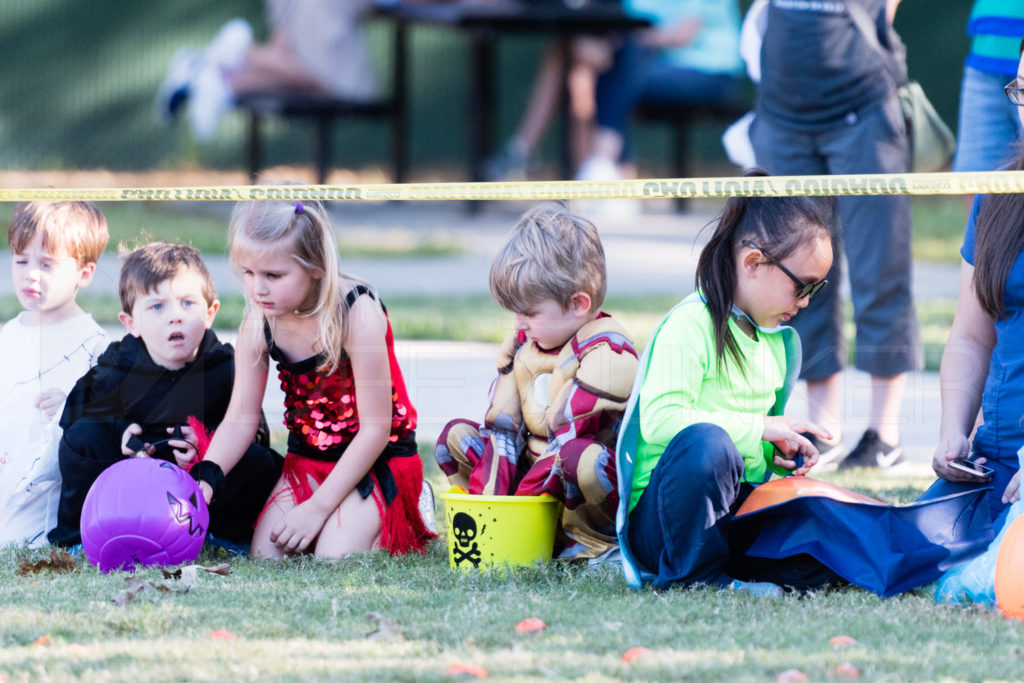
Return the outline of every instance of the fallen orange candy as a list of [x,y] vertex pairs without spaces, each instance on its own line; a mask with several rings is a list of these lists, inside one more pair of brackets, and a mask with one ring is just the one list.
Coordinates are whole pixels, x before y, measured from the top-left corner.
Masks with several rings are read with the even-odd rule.
[[536,617],[530,617],[519,622],[513,629],[517,632],[532,632],[546,629],[546,623]]
[[846,635],[838,635],[831,638],[829,642],[835,648],[842,648],[849,647],[856,644],[856,640],[850,636]]
[[210,639],[215,640],[223,640],[234,641],[239,638],[233,633],[229,631],[223,630],[215,630],[209,635]]
[[52,638],[48,635],[45,635],[40,637],[35,641],[32,644],[33,647],[38,646],[47,646],[52,642]]
[[858,678],[860,674],[859,669],[850,663],[848,662],[844,662],[836,667],[835,673],[840,677],[851,678]]
[[487,678],[488,674],[485,668],[477,665],[457,663],[452,663],[445,672],[447,676],[472,676],[478,678]]
[[789,669],[778,674],[775,679],[777,683],[802,683],[807,681],[807,676],[801,671],[797,669]]
[[642,656],[649,654],[650,650],[644,647],[633,647],[626,650],[622,656],[622,660],[627,663],[632,663]]

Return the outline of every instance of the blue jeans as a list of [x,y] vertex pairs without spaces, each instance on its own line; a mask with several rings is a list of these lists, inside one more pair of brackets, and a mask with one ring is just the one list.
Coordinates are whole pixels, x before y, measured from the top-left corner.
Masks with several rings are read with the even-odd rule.
[[635,108],[642,103],[682,105],[690,104],[695,105],[724,103],[737,98],[742,85],[736,75],[724,73],[709,73],[675,66],[660,59],[658,51],[641,46],[633,39],[627,39],[615,53],[612,67],[599,76],[596,88],[597,121],[600,127],[612,129],[621,135],[624,142],[622,160],[628,159],[631,155],[629,129],[630,119]]
[[1019,463],[1014,461],[988,459],[985,465],[993,470],[993,477],[990,482],[983,484],[977,484],[953,482],[939,478],[920,496],[918,500],[929,500],[985,486],[991,487],[985,498],[990,510],[994,532],[998,533],[1004,523],[1009,505],[1002,502],[1002,496],[1011,478],[1015,475],[1019,468]]
[[[873,376],[892,376],[916,369],[920,365],[916,318],[911,291],[912,266],[910,196],[840,197],[838,203],[841,225],[841,243],[847,257],[856,332],[856,367]],[[758,163],[774,175],[906,173],[908,158],[908,140],[899,101],[894,94],[888,99],[852,114],[834,127],[818,131],[794,130],[759,114],[750,134]],[[802,380],[826,379],[844,368],[846,358],[840,281],[842,261],[837,255],[827,279],[831,283],[812,298],[810,304],[791,321],[803,344]]]
[[1013,143],[1019,139],[1021,132],[1021,125],[1016,106],[1011,103],[1002,89],[1013,76],[989,73],[965,66],[961,89],[957,148],[953,166],[953,171],[989,171],[999,168],[1011,161],[1014,155]]
[[655,588],[700,583],[727,585],[734,579],[764,581],[802,588],[810,588],[844,581],[815,559],[803,554],[780,559],[758,558],[745,554],[761,529],[758,524],[733,525],[733,516],[754,488],[743,480],[745,463],[728,434],[718,425],[702,423],[689,426],[678,433],[666,448],[652,473],[648,484],[629,517],[628,545],[639,564],[656,576],[652,583]]
[[723,570],[730,557],[728,531],[732,516],[741,499],[741,487],[750,487],[742,483],[745,462],[728,435],[720,426],[704,423],[689,426],[678,433],[665,450],[652,473],[648,484],[630,515],[629,544],[636,558],[645,568],[658,575],[652,585],[663,588],[674,583],[687,584],[698,583],[723,584],[729,581]]

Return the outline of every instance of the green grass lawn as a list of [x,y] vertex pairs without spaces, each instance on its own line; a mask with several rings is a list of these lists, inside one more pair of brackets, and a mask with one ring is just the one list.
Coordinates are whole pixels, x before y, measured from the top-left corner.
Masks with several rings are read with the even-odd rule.
[[[207,255],[224,255],[226,251],[227,219],[230,207],[218,202],[185,204],[172,202],[103,202],[100,206],[108,220],[111,236],[107,251],[116,252],[121,244],[130,247],[153,240],[176,240],[192,244]],[[967,208],[962,196],[922,196],[912,198],[913,234],[913,249],[915,258],[938,262],[959,262],[959,249],[967,216]],[[368,258],[439,257],[461,253],[461,247],[453,241],[436,236],[388,235],[386,241],[377,233],[371,243],[347,241],[344,250],[345,258]],[[14,208],[14,203],[0,203],[0,223],[6,225]],[[714,213],[720,206],[720,202],[710,203],[705,209]],[[6,230],[0,233],[0,245],[6,247]]]
[[[429,340],[501,342],[510,328],[510,316],[488,295],[445,297],[403,296],[388,298],[386,302],[396,338],[410,340]],[[608,297],[604,309],[619,319],[633,335],[638,348],[643,349],[657,324],[677,300],[674,296]],[[955,300],[918,302],[917,309],[926,370],[937,370],[955,309]],[[80,305],[102,324],[118,326],[119,300],[110,296],[93,296],[84,293],[79,298]],[[228,296],[221,299],[221,307],[216,320],[216,329],[237,330],[245,303],[240,296]],[[8,320],[21,310],[14,295],[0,296],[0,320]],[[852,354],[854,326],[847,322],[847,335]]]
[[[115,254],[122,248],[129,249],[153,241],[178,241],[193,245],[206,255],[223,256],[227,255],[227,232],[231,205],[221,202],[205,202],[201,204],[186,204],[171,202],[103,202],[98,205],[107,219],[110,236],[106,251]],[[434,258],[457,255],[463,252],[463,247],[451,239],[431,233],[421,234],[408,230],[388,230],[385,225],[371,236],[347,236],[343,251],[346,259],[375,258]],[[0,203],[0,223],[7,225],[14,209],[14,203]],[[7,248],[7,234],[5,229],[0,239],[3,248]]]
[[959,263],[960,259],[959,251],[962,241],[968,213],[968,206],[963,196],[914,196],[912,200],[913,252],[914,258],[925,261]]
[[[853,587],[766,600],[717,589],[629,590],[617,569],[553,563],[508,571],[456,572],[449,569],[444,542],[436,541],[423,556],[391,558],[378,551],[333,562],[306,558],[277,562],[222,557],[205,551],[200,564],[231,563],[230,575],[201,574],[197,581],[167,579],[156,569],[104,575],[79,557],[74,571],[16,575],[17,563],[47,558],[49,550],[2,549],[0,557],[0,681],[61,680],[450,680],[446,673],[455,664],[479,666],[496,679],[770,681],[783,671],[799,669],[812,681],[843,679],[836,667],[852,664],[864,680],[1020,680],[1024,645],[1024,625],[993,613],[934,604],[931,586],[887,600]],[[838,483],[893,500],[912,499],[927,481],[886,479],[870,472],[834,478]],[[530,616],[543,620],[548,628],[534,633],[516,633],[515,624]],[[636,646],[647,649],[629,664],[622,655]],[[850,636],[854,642],[842,648],[829,643],[834,636]]]

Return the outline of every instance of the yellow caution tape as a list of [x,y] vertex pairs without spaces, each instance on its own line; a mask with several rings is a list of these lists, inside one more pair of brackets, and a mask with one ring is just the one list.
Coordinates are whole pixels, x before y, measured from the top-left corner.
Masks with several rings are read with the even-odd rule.
[[793,196],[958,195],[1024,192],[1024,171],[989,172],[731,177],[622,180],[605,182],[565,181],[478,183],[386,184],[349,185],[268,185],[136,188],[56,188],[0,189],[0,201],[63,200],[114,201],[256,201],[260,200],[389,201],[536,200],[611,198],[720,198],[736,196],[776,197]]

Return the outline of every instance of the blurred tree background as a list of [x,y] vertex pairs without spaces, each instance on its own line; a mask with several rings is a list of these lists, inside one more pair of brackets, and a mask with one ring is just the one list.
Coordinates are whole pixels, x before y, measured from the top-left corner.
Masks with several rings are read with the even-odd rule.
[[[0,168],[8,170],[103,169],[115,170],[234,169],[243,167],[244,120],[237,113],[226,117],[215,141],[201,146],[192,139],[185,120],[162,124],[154,108],[154,96],[172,54],[181,44],[204,45],[227,19],[239,15],[251,21],[259,38],[267,34],[260,0],[234,0],[216,3],[200,0],[148,3],[119,0],[76,2],[69,0],[4,0],[0,5],[0,43],[3,47],[2,108],[0,112]],[[463,179],[469,63],[465,36],[443,29],[416,27],[411,40],[410,154],[413,179]],[[904,0],[897,16],[897,28],[906,43],[911,76],[920,81],[944,119],[955,128],[962,63],[968,47],[965,26],[971,4],[965,0]],[[499,127],[493,139],[504,140],[518,121],[545,38],[518,36],[502,38],[497,59]],[[338,166],[387,172],[388,129],[385,123],[351,122],[336,127],[333,157]],[[300,125],[272,124],[266,158],[270,164],[308,164],[311,131]],[[652,173],[668,170],[667,131],[648,125],[639,130],[638,147],[642,170]],[[720,128],[712,126],[697,133],[694,146],[699,168],[727,170],[719,142]],[[369,30],[382,84],[387,84],[392,29],[386,21],[374,20]],[[556,157],[554,136],[549,136],[541,153],[551,175]]]

